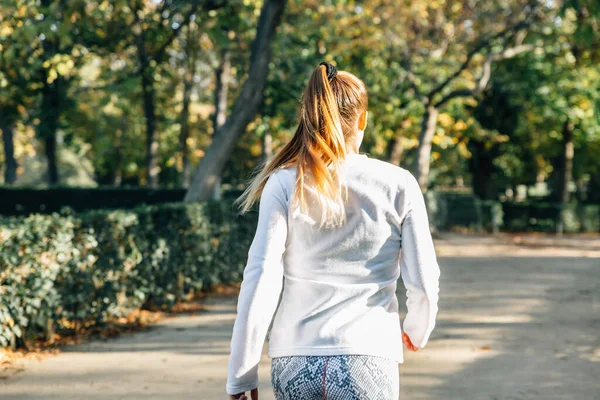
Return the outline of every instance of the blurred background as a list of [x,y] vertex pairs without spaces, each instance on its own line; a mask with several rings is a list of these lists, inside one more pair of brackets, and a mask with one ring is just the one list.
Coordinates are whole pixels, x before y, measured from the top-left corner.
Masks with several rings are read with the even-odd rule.
[[[300,97],[313,68],[325,60],[362,78],[369,91],[369,122],[360,152],[411,170],[424,190],[442,272],[441,314],[427,353],[408,356],[402,375],[402,391],[412,399],[532,399],[597,399],[600,359],[599,326],[600,188],[600,3],[596,0],[186,0],[1,0],[0,7],[0,392],[3,398],[34,399],[125,398],[222,398],[236,294],[256,227],[257,209],[240,217],[230,202],[240,194],[255,168],[289,141],[295,131]],[[106,338],[145,327],[166,310],[183,314],[159,323],[154,330],[129,338],[77,347],[44,363],[40,369],[9,367],[17,356],[93,338]],[[265,357],[260,384],[270,394]],[[230,296],[193,303],[215,292]],[[14,379],[3,379],[24,368],[28,370]]]
[[[279,149],[293,135],[301,92],[312,69],[324,59],[363,78],[370,92],[370,122],[361,151],[411,170],[417,177],[438,209],[455,203],[468,204],[466,212],[434,218],[441,227],[497,224],[511,230],[599,231],[600,175],[599,5],[595,0],[419,1],[294,1],[266,2],[246,0],[51,1],[4,0],[0,9],[0,127],[4,144],[0,155],[2,215],[57,210],[66,205],[80,210],[105,204],[116,208],[141,203],[183,200],[200,200],[238,194],[256,163]],[[469,219],[475,201],[484,218]]]

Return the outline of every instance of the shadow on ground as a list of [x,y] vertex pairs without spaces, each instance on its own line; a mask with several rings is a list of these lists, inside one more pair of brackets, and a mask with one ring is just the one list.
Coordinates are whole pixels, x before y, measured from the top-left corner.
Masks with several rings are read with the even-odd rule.
[[[537,254],[515,257],[510,248],[500,247],[500,253],[490,252],[485,256],[444,256],[439,259],[442,272],[440,308],[437,326],[427,347],[416,353],[405,352],[405,362],[401,367],[401,399],[487,399],[491,400],[544,399],[600,400],[600,259],[587,257],[556,257],[546,247]],[[235,316],[235,297],[209,299],[205,312],[190,316],[180,315],[166,319],[148,331],[112,340],[64,348],[63,353],[40,362],[26,360],[25,371],[0,382],[0,398],[5,399],[204,399],[209,400],[226,398],[224,391],[230,334]],[[273,399],[269,381],[269,360],[264,353],[260,368],[262,399]],[[465,242],[461,240],[458,251],[466,253]],[[403,305],[403,288],[399,286],[398,295]],[[443,246],[453,246],[452,241],[446,241]]]
[[438,324],[427,348],[417,353],[406,354],[406,363],[401,366],[401,391],[404,399],[600,399],[600,339],[600,259],[589,258],[473,257],[467,258],[441,258],[442,275],[440,309]]

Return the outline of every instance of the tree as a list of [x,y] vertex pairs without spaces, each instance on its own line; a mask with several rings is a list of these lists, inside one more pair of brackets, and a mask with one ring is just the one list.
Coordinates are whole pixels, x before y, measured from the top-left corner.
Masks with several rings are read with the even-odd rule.
[[258,112],[262,103],[267,76],[269,63],[271,59],[271,44],[275,35],[276,29],[280,22],[285,6],[286,0],[267,0],[263,6],[258,23],[255,39],[253,43],[248,76],[238,97],[235,102],[230,116],[222,127],[215,132],[213,139],[204,157],[200,161],[191,185],[186,194],[184,201],[189,202],[209,199],[213,192],[216,183],[238,139],[244,132],[248,124]]
[[[524,43],[528,30],[538,17],[539,11],[537,2],[528,1],[522,4],[508,2],[503,6],[485,6],[481,5],[471,8],[466,4],[456,7],[429,6],[427,10],[431,15],[421,27],[418,20],[412,26],[411,37],[400,47],[403,54],[402,65],[405,71],[406,78],[424,110],[419,132],[417,153],[413,168],[422,189],[427,190],[432,140],[435,133],[440,110],[448,103],[455,99],[476,96],[483,92],[491,78],[493,64],[532,50],[535,46]],[[455,69],[440,80],[438,76],[429,78],[429,83],[423,83],[428,78],[417,72],[423,70],[423,66],[414,66],[420,62],[429,64],[427,70],[432,71],[432,64],[437,64],[443,55],[445,60],[458,64]],[[431,51],[424,57],[419,54],[417,45],[427,40],[441,41],[439,47]],[[457,37],[462,44],[453,50],[448,41]],[[500,19],[499,16],[510,12],[509,17]],[[447,35],[448,23],[452,34]],[[521,7],[523,11],[519,13],[517,7]],[[502,25],[497,24],[498,19],[502,21]],[[451,57],[446,56],[452,51]]]

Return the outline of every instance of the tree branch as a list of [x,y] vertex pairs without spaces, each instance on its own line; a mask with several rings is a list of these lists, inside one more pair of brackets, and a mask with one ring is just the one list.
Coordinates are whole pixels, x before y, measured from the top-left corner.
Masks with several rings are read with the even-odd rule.
[[181,28],[189,23],[191,18],[197,11],[202,1],[202,10],[207,11],[214,10],[225,6],[226,2],[218,0],[195,0],[192,4],[191,8],[184,18],[184,19],[177,27],[173,29],[170,37],[149,57],[149,61],[155,60],[156,61],[162,57],[166,51],[166,50],[178,36]]
[[534,16],[537,10],[537,5],[534,5],[526,16],[519,22],[506,28],[503,30],[483,40],[468,53],[466,59],[458,69],[440,84],[429,92],[426,96],[427,98],[431,99],[438,94],[449,84],[460,75],[463,71],[467,69],[473,57],[483,50],[490,47],[495,40],[508,36],[509,39],[528,28],[533,22],[532,16]]
[[409,83],[411,87],[415,92],[416,96],[422,101],[425,100],[416,82],[416,77],[412,71],[410,63],[410,59],[407,47],[402,48],[403,57],[401,61],[402,68],[406,71],[406,78]]
[[435,103],[434,107],[438,108],[440,107],[452,99],[459,97],[474,96],[482,92],[486,87],[491,77],[491,72],[492,64],[496,61],[504,60],[512,58],[519,54],[533,50],[536,47],[532,45],[518,45],[518,46],[507,48],[502,51],[501,52],[489,55],[483,64],[481,75],[476,83],[475,88],[471,89],[458,89],[451,92]]

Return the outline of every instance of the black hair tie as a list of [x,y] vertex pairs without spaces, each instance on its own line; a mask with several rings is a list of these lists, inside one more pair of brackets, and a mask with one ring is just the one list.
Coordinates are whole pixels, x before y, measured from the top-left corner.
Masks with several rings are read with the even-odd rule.
[[331,64],[327,62],[322,62],[318,65],[324,65],[326,68],[326,73],[329,81],[330,79],[330,81],[337,76],[337,68]]

